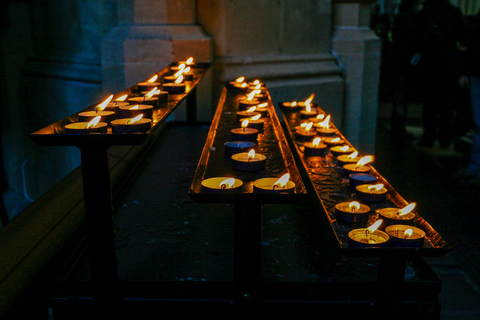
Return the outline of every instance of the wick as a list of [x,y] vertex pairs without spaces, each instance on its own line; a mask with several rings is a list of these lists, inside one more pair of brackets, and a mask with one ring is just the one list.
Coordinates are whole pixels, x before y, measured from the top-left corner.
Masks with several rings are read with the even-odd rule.
[[222,190],[226,189],[227,185],[226,187],[226,184],[221,184],[221,186],[220,186]]
[[246,127],[243,127],[243,131],[245,134],[246,130]]
[[246,160],[249,162],[253,161],[252,160],[252,158],[250,157]]

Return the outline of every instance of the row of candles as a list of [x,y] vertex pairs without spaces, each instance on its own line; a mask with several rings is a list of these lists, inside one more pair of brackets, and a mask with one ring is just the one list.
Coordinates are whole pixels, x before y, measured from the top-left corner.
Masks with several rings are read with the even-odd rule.
[[[303,102],[283,102],[282,106],[285,112],[299,112],[300,118],[306,120],[295,128],[295,139],[299,145],[303,145],[305,157],[316,156],[330,156],[335,157],[337,162],[336,166],[340,168],[349,179],[349,183],[355,190],[356,197],[359,201],[344,202],[338,203],[335,207],[335,214],[337,219],[347,224],[368,222],[371,210],[365,203],[380,203],[386,200],[388,191],[383,184],[378,183],[378,178],[374,175],[370,174],[371,170],[369,163],[373,162],[374,157],[370,155],[362,157],[338,135],[338,131],[330,121],[331,116],[326,114],[319,108],[312,103],[314,96],[313,94]],[[367,228],[352,229],[349,233],[349,246],[356,247],[381,247],[391,245],[397,247],[420,247],[424,245],[425,232],[419,228],[415,227],[415,214],[413,210],[416,203],[412,203],[403,208],[384,208],[377,210],[379,219],[373,224]]]
[[163,84],[158,74],[153,75],[150,79],[138,83],[136,87],[140,95],[132,96],[120,93],[115,99],[113,94],[99,104],[91,111],[86,111],[78,113],[78,122],[72,123],[65,126],[66,134],[90,134],[107,133],[110,126],[113,134],[135,133],[144,133],[151,129],[153,122],[153,110],[159,108],[161,104],[167,102],[169,94],[181,94],[185,93],[188,81],[194,81],[194,73],[192,69],[196,66],[192,57],[184,61],[180,61],[170,68],[169,74],[163,76]]
[[[230,130],[231,141],[224,142],[225,150],[225,156],[231,158],[232,170],[245,171],[261,171],[265,169],[266,165],[267,157],[261,153],[256,153],[254,148],[258,140],[259,134],[263,131],[265,119],[268,115],[268,105],[265,85],[258,80],[247,82],[244,77],[240,77],[235,80],[228,83],[232,91],[241,96],[237,99],[238,109],[236,115],[240,126]],[[270,177],[257,179],[253,183],[253,193],[295,193],[295,183],[290,180],[290,174],[286,173],[280,177]],[[235,178],[225,177],[215,177],[202,180],[202,191],[207,192],[224,193],[241,192],[243,181]]]

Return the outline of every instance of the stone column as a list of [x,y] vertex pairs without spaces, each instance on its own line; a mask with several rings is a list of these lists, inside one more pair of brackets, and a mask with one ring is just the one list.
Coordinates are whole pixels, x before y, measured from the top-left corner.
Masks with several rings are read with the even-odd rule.
[[[119,25],[113,28],[102,44],[102,64],[103,86],[105,93],[114,93],[131,86],[158,71],[172,62],[186,59],[193,56],[196,62],[212,62],[212,40],[196,22],[195,0],[118,0],[118,7]],[[197,121],[207,121],[211,120],[211,80],[208,76],[202,82],[198,89]],[[178,120],[185,120],[185,109],[179,108],[171,118]]]
[[341,123],[343,96],[343,82],[340,69],[330,51],[331,47],[331,0],[265,0],[261,1],[197,0],[198,20],[205,30],[215,39],[214,80],[214,94],[218,97],[226,81],[232,80],[242,75],[250,79],[259,78],[267,84],[275,106],[279,101],[306,100],[313,92],[317,95],[314,100],[335,118],[336,123]]
[[375,139],[377,119],[378,92],[380,69],[381,41],[369,27],[369,17],[372,0],[333,0],[333,48],[343,66],[346,88],[343,127],[342,131],[348,140],[363,154],[373,154],[375,150]]

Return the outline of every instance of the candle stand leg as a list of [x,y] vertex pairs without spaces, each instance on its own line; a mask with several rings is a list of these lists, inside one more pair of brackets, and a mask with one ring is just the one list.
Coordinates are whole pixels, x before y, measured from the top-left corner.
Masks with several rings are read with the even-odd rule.
[[378,275],[378,284],[376,302],[376,306],[379,316],[387,316],[391,319],[402,319],[402,312],[401,303],[407,258],[403,255],[399,254],[393,254],[380,257]]
[[81,155],[84,197],[88,244],[88,249],[90,268],[94,310],[109,310],[113,312],[116,292],[117,278],[117,265],[115,247],[115,241],[113,221],[113,211],[111,190],[108,147],[102,146],[86,146],[80,148]]
[[261,244],[262,222],[262,204],[237,203],[235,207],[234,253],[234,280],[237,288],[238,300],[241,311],[250,314],[258,308],[259,292],[259,287],[261,276]]
[[189,94],[186,99],[187,119],[187,123],[191,125],[195,123],[196,122],[197,102],[197,87],[193,88]]

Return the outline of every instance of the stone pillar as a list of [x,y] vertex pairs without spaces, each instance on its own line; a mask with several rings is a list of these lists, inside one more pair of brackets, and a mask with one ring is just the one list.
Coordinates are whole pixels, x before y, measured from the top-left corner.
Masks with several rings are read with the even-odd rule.
[[249,79],[259,78],[267,84],[275,106],[279,101],[306,100],[313,92],[317,95],[314,100],[335,118],[336,123],[341,123],[343,96],[343,82],[340,69],[330,51],[331,13],[331,0],[265,0],[261,1],[197,0],[198,20],[205,30],[215,39],[214,80],[214,94],[216,102],[225,82],[243,75]]
[[[148,77],[172,62],[186,59],[193,56],[196,62],[212,62],[212,39],[196,24],[195,7],[195,0],[118,0],[118,7],[119,25],[113,28],[102,44],[102,64],[103,88],[106,94],[117,92],[138,82]],[[207,76],[198,88],[197,121],[211,121],[211,77]],[[185,108],[179,108],[171,118],[178,120],[185,120]]]
[[347,139],[363,154],[373,154],[375,150],[375,139],[377,118],[378,92],[380,69],[381,41],[369,27],[370,6],[373,0],[334,0],[333,7],[333,48],[343,66],[346,85],[345,103],[342,130]]

